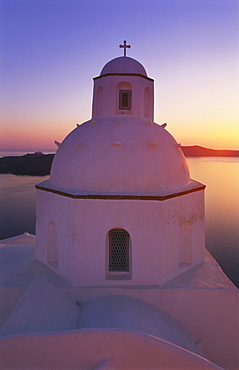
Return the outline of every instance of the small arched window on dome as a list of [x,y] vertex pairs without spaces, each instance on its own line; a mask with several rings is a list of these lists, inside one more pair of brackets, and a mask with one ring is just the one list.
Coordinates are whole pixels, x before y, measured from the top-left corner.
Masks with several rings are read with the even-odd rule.
[[150,118],[151,116],[151,92],[149,87],[146,87],[144,91],[144,115],[146,118]]
[[117,101],[118,99],[117,106],[117,112],[120,113],[131,113],[132,105],[132,87],[130,83],[128,82],[120,82],[117,86]]
[[97,90],[96,108],[96,115],[98,116],[102,115],[103,111],[103,87],[101,86],[99,86]]
[[129,266],[129,241],[130,239],[129,234],[126,230],[122,229],[111,229],[108,234],[108,241],[109,239],[108,248],[108,272],[111,276],[114,275],[122,275],[129,274],[130,267]]
[[119,90],[119,109],[123,109],[130,110],[131,108],[131,90]]

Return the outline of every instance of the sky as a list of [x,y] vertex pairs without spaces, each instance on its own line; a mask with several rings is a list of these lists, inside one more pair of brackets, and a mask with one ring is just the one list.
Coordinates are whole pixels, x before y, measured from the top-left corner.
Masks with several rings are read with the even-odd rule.
[[110,60],[123,55],[123,51],[118,47],[126,39],[132,48],[126,54],[143,64],[149,77],[155,80],[155,98],[154,121],[160,124],[167,122],[167,129],[181,145],[197,145],[217,149],[238,149],[239,138],[238,109],[239,90],[238,85],[238,68],[239,64],[238,41],[238,0],[0,0],[0,70],[1,126],[0,149],[56,150],[55,141],[61,142],[67,134],[79,124],[91,119],[91,112],[93,85],[93,77],[98,76],[104,65]]

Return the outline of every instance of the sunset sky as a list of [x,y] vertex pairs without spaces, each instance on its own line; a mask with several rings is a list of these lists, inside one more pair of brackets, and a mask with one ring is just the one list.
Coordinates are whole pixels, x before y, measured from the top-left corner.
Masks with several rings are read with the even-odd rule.
[[75,126],[91,118],[91,112],[93,77],[98,76],[104,65],[110,60],[124,54],[118,46],[125,40],[132,46],[127,55],[141,62],[147,70],[148,76],[155,80],[155,122],[160,124],[168,122],[167,130],[183,145],[199,145],[216,149],[238,149],[238,0],[39,0],[0,0],[1,63],[0,67],[1,87],[1,126],[0,149],[26,149],[30,150],[57,149],[53,140],[61,141]]

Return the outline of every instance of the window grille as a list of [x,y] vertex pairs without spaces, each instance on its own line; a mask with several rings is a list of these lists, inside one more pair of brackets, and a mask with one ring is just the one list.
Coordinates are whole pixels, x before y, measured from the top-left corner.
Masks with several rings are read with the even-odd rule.
[[109,271],[120,272],[125,272],[129,271],[129,235],[127,231],[120,229],[114,229],[116,230],[111,230],[109,234]]
[[119,109],[130,110],[131,108],[131,90],[119,90]]

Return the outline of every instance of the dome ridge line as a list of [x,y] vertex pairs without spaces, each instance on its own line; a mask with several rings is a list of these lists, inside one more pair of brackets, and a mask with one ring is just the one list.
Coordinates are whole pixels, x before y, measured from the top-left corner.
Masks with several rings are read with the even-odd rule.
[[107,73],[105,74],[100,75],[92,78],[94,79],[93,80],[99,79],[103,77],[110,76],[117,76],[115,75],[124,76],[133,76],[142,77],[148,80],[153,81],[155,80],[151,78],[142,74],[134,73]]

